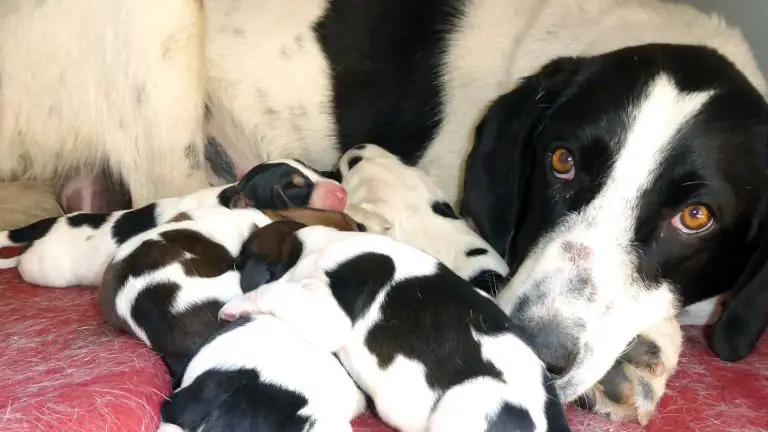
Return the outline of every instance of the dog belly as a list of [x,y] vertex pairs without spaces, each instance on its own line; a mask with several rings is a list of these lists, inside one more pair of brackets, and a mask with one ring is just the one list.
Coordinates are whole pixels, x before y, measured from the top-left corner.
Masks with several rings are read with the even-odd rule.
[[297,6],[287,7],[283,0],[268,0],[257,2],[243,2],[228,0],[206,4],[206,34],[207,90],[209,97],[210,114],[206,126],[206,133],[215,137],[233,160],[236,174],[240,175],[256,164],[276,158],[299,158],[314,168],[323,170],[330,169],[339,155],[335,148],[336,136],[329,65],[315,37],[313,26],[325,11],[325,0],[304,0]]

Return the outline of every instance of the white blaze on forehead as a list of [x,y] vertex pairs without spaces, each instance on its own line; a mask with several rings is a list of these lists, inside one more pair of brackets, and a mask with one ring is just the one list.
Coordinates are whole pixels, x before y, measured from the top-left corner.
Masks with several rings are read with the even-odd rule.
[[672,149],[675,138],[712,95],[714,91],[689,93],[681,92],[667,75],[660,74],[648,87],[642,98],[630,108],[628,131],[617,152],[612,168],[603,188],[591,204],[587,206],[583,215],[588,223],[598,225],[597,229],[602,232],[610,231],[610,241],[629,242],[634,231],[636,218],[643,192],[654,187],[654,182],[665,159]]

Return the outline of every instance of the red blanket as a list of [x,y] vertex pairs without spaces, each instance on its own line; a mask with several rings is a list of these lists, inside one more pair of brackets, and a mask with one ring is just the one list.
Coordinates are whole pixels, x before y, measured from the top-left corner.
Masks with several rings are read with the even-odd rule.
[[[34,287],[23,282],[16,271],[0,271],[0,431],[154,431],[158,424],[159,407],[170,389],[167,371],[157,355],[138,340],[109,328],[100,316],[94,288],[55,289]],[[706,349],[698,329],[689,327],[686,331],[685,347],[678,371],[672,379],[657,415],[645,429],[634,423],[613,423],[597,416],[568,408],[568,413],[574,431],[733,431],[751,431],[768,430],[768,337],[764,338],[756,352],[741,363],[731,365],[720,362]],[[390,431],[376,419],[367,416],[355,421],[355,431]]]

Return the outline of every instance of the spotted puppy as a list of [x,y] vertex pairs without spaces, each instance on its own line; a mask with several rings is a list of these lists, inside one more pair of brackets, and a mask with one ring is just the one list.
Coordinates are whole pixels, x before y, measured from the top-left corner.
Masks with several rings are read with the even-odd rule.
[[105,272],[99,291],[100,306],[109,324],[137,337],[164,357],[175,383],[181,378],[188,362],[207,340],[221,328],[216,315],[224,303],[241,295],[240,273],[235,266],[236,259],[246,239],[256,230],[277,220],[290,219],[306,224],[323,223],[342,229],[357,229],[356,223],[343,213],[307,209],[267,210],[261,211],[249,208],[229,210],[220,206],[190,211],[184,219],[164,224],[132,237],[119,247]]
[[209,188],[181,197],[164,199],[137,209],[107,213],[75,213],[55,218],[44,219],[21,228],[0,233],[0,247],[26,245],[26,249],[20,256],[0,260],[0,268],[17,267],[22,277],[28,282],[48,287],[66,287],[80,285],[97,285],[116,248],[137,234],[167,222],[182,213],[201,208],[214,207],[234,208],[239,207],[280,208],[308,206],[342,211],[346,201],[346,193],[337,182],[324,178],[318,173],[295,160],[283,159],[258,165],[249,171],[239,183]]
[[473,285],[492,295],[496,295],[496,287],[505,285],[508,268],[503,258],[464,221],[456,213],[434,181],[420,169],[406,165],[395,155],[374,144],[363,144],[352,148],[341,157],[338,166],[342,183],[348,194],[347,212],[368,227],[370,231],[384,234],[427,252],[437,258],[449,268],[464,278],[471,281]]
[[[288,250],[281,253],[291,259],[280,278],[226,304],[218,314],[223,321],[251,315],[271,314],[286,321],[307,340],[321,348],[336,353],[351,376],[372,399],[378,413],[385,422],[402,432],[441,431],[467,432],[509,430],[534,431],[565,431],[569,429],[554,386],[542,363],[489,296],[482,293],[429,254],[386,236],[370,233],[351,233],[320,226],[298,229],[291,240],[281,242]],[[277,229],[276,223],[263,230]]]
[[261,315],[249,320],[245,319],[229,324],[193,357],[184,375],[181,385],[161,407],[162,422],[159,432],[246,432],[250,431],[269,432],[304,431],[311,432],[352,432],[350,421],[365,410],[365,397],[335,357],[329,353],[310,344],[283,321],[270,315]]

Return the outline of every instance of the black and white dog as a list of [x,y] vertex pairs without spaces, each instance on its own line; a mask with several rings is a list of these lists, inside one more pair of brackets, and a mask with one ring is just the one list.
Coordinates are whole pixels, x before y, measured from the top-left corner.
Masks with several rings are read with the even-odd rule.
[[[238,176],[265,159],[296,157],[321,170],[330,169],[342,152],[362,143],[373,142],[424,170],[479,228],[480,232],[505,258],[515,276],[499,300],[520,324],[536,335],[534,349],[551,368],[565,373],[564,394],[571,396],[602,372],[568,377],[576,364],[612,350],[638,329],[634,318],[642,310],[662,316],[717,294],[732,292],[711,338],[713,351],[723,360],[739,360],[749,353],[766,327],[766,251],[768,106],[765,101],[766,83],[743,36],[720,19],[683,5],[653,0],[380,1],[308,0],[293,5],[281,0],[203,2],[142,0],[27,2],[16,0],[0,6],[0,78],[0,179],[70,179],[62,173],[107,166],[126,183],[136,206],[202,189],[212,177]],[[661,353],[671,349],[646,335]]]
[[279,209],[295,207],[308,207],[332,210],[342,210],[346,203],[346,191],[336,182],[326,178],[297,160],[275,160],[255,166],[237,183],[207,188],[182,197],[166,198],[137,209],[105,213],[75,213],[55,218],[47,218],[17,229],[0,232],[0,248],[24,245],[26,249],[17,257],[0,259],[0,269],[17,267],[20,274],[28,282],[49,287],[69,287],[79,285],[98,285],[105,269],[117,247],[136,235],[172,220],[182,214],[188,217],[196,210],[208,208],[240,208]]
[[[291,235],[293,241],[284,241],[283,256],[290,257],[280,278],[227,303],[218,314],[224,320],[231,321],[241,317],[272,315],[284,321],[310,343],[327,352],[334,352],[361,389],[370,395],[380,418],[401,432],[441,431],[472,432],[512,431],[570,431],[552,379],[527,342],[518,337],[517,331],[494,301],[426,252],[386,236],[372,233],[350,233],[323,226],[301,228]],[[281,230],[280,222],[274,222],[260,231]]]

